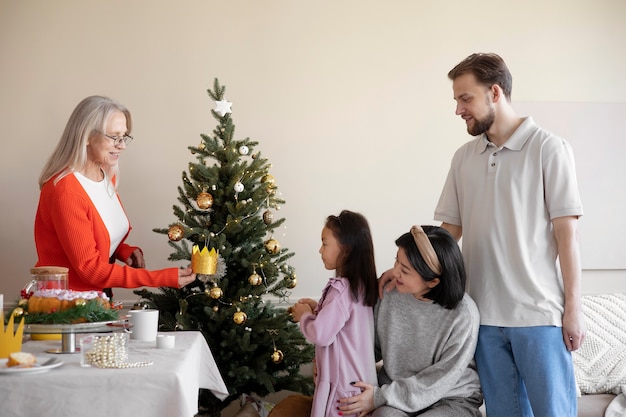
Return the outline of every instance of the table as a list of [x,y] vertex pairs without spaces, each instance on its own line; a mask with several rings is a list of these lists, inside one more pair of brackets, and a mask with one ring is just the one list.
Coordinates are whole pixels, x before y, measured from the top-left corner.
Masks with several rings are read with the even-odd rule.
[[36,355],[40,364],[51,357],[63,360],[63,365],[43,373],[0,374],[0,414],[4,417],[40,417],[103,416],[120,417],[129,416],[144,417],[193,417],[197,412],[199,388],[207,388],[220,399],[227,398],[228,392],[203,335],[196,331],[159,333],[175,336],[175,347],[171,349],[156,349],[156,342],[146,342],[130,340],[128,362],[152,361],[154,365],[143,367],[115,369],[106,369],[94,367],[81,367],[81,353],[57,355],[46,351],[58,346],[59,341],[28,341],[23,343],[22,350]]

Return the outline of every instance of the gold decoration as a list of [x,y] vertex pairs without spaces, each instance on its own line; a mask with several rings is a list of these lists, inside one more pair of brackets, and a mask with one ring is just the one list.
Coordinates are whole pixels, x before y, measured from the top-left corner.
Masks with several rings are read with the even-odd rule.
[[287,287],[287,288],[292,289],[296,287],[297,285],[297,278],[294,276],[293,278],[288,280]]
[[261,284],[262,282],[262,278],[255,272],[249,276],[248,281],[251,284],[249,285],[257,286]]
[[233,320],[236,324],[240,325],[244,323],[247,319],[247,315],[238,308],[237,309],[233,316]]
[[170,226],[170,227],[168,231],[168,238],[172,241],[180,241],[184,236],[184,230],[182,226],[178,224],[177,224]]
[[217,286],[213,286],[209,291],[209,296],[214,299],[218,299],[223,296],[223,292],[221,288]]
[[205,146],[204,142],[202,142],[198,145],[198,149],[203,150],[204,150],[206,146]]
[[22,307],[16,307],[12,312],[12,316],[19,317],[23,316],[25,311],[24,310]]
[[268,225],[272,223],[273,222],[273,218],[274,216],[272,212],[268,210],[267,210],[263,213],[262,217],[265,224]]
[[213,247],[210,252],[206,246],[201,250],[200,250],[198,245],[194,245],[192,248],[192,254],[191,263],[192,271],[197,274],[207,275],[211,275],[215,274],[217,270],[218,253]]
[[11,352],[20,352],[22,349],[22,344],[24,324],[24,320],[23,316],[16,330],[15,327],[14,322],[16,314],[15,313],[18,308],[22,309],[22,314],[19,315],[20,317],[23,313],[23,309],[17,307],[10,316],[6,329],[4,325],[4,313],[0,308],[0,358],[7,358]]
[[198,206],[201,210],[206,210],[212,207],[213,203],[213,197],[210,193],[206,192],[200,192],[196,198],[196,202]]
[[214,312],[218,312],[219,311],[219,307],[217,306],[213,306],[212,308]]
[[88,302],[83,298],[78,298],[74,300],[75,307],[76,306],[83,306]]
[[275,364],[277,364],[283,361],[284,357],[284,355],[282,351],[277,349],[274,349],[274,351],[271,355],[272,362]]
[[265,250],[270,254],[277,254],[280,250],[280,245],[278,241],[273,238],[271,238],[264,242]]
[[275,183],[275,178],[270,174],[265,174],[261,179],[262,182],[270,185],[274,185]]
[[19,300],[17,305],[20,307],[24,307],[27,306],[28,302],[28,299],[24,298],[23,298]]
[[276,346],[274,336],[278,336],[278,329],[265,329],[272,338],[273,349],[273,353],[271,355],[271,359],[274,364],[277,364],[281,362],[284,358],[283,352],[277,349]]

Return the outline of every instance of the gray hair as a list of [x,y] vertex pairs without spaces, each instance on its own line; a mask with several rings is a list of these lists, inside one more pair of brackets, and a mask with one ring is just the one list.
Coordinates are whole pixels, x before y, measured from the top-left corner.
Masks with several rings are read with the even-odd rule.
[[[86,166],[87,160],[87,144],[89,139],[99,132],[105,132],[107,123],[112,114],[116,112],[123,112],[126,118],[127,128],[127,133],[131,133],[132,121],[130,111],[120,103],[107,97],[95,95],[83,99],[76,107],[72,113],[66,125],[63,133],[55,149],[42,170],[39,180],[39,187],[58,174],[55,183],[65,176],[73,172],[82,170]],[[117,172],[106,173],[109,181]]]

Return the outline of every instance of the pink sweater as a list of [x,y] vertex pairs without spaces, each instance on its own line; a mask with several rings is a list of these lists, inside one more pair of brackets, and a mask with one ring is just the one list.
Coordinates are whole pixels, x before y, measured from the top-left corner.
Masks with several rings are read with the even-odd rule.
[[348,280],[344,278],[331,278],[323,291],[323,295],[318,304],[315,314],[305,313],[300,319],[300,328],[305,338],[315,345],[317,374],[311,417],[324,417],[339,416],[337,408],[337,400],[359,394],[361,390],[349,384],[360,380],[377,386],[377,379],[374,355],[374,322],[373,309],[352,298]]
[[[46,182],[42,188],[35,220],[34,231],[38,260],[35,266],[63,266],[69,268],[69,288],[75,290],[100,290],[113,287],[134,288],[145,286],[157,287],[161,286],[178,287],[178,272],[176,267],[155,271],[140,269],[109,263],[109,255],[110,241],[109,234],[96,208],[79,182],[72,173],[64,177],[55,185],[54,178]],[[125,243],[127,235],[115,251],[114,258],[125,262],[136,248]]]

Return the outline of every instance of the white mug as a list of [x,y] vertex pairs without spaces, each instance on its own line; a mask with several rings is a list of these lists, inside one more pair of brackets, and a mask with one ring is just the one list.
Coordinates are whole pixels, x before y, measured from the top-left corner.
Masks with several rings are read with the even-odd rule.
[[155,341],[157,336],[159,312],[158,310],[143,309],[139,310],[130,310],[129,313],[131,329],[129,331],[131,334],[131,339],[142,341]]

